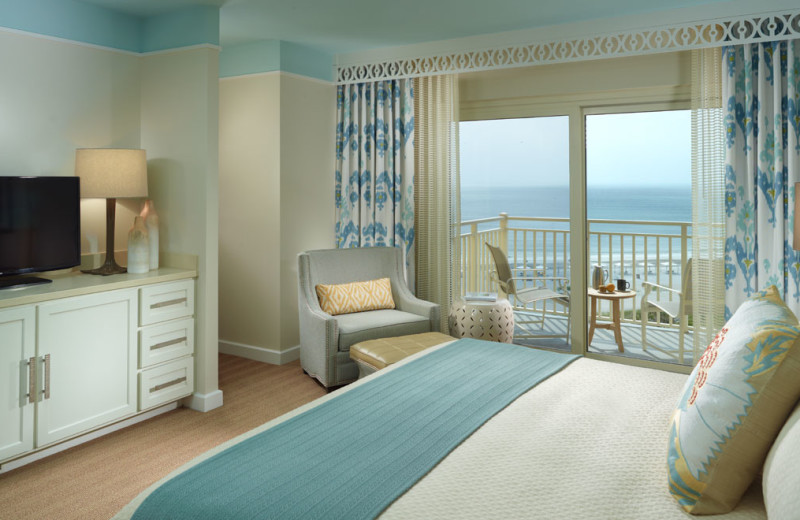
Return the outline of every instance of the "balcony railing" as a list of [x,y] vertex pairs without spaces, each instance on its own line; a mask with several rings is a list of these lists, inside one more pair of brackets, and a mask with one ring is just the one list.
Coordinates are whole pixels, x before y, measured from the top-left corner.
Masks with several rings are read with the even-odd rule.
[[[497,217],[463,221],[460,226],[461,256],[461,293],[472,291],[497,291],[490,275],[495,267],[484,242],[498,246],[508,253],[510,266],[520,269],[526,276],[570,277],[568,218],[515,217],[502,213]],[[645,281],[680,290],[682,273],[690,256],[691,222],[677,222],[613,220],[589,219],[589,272],[594,264],[599,264],[608,270],[608,281],[623,277],[630,282],[633,289],[638,290]],[[640,291],[636,298],[622,300],[622,321],[639,322]],[[557,314],[566,312],[563,307],[549,302],[547,310]],[[608,301],[601,301],[598,313],[611,314]],[[517,310],[533,310],[542,308],[528,305]],[[664,292],[662,298],[673,298],[672,294]],[[664,323],[666,327],[678,326],[671,323]]]

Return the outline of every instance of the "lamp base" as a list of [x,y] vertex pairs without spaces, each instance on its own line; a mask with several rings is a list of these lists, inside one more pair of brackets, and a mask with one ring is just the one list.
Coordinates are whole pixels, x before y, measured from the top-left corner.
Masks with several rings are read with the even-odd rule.
[[90,274],[106,276],[117,274],[126,273],[127,269],[118,265],[115,261],[114,256],[114,240],[115,218],[116,198],[110,198],[106,200],[106,255],[104,264],[99,268],[88,270],[80,270],[86,274]]
[[110,275],[126,273],[128,269],[115,264],[109,264],[107,263],[102,266],[98,268],[89,270],[81,270],[82,273],[89,274],[106,276]]

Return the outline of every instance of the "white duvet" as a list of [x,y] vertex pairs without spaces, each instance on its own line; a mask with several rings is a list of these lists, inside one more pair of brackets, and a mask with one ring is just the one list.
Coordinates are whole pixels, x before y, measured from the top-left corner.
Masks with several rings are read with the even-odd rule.
[[[490,518],[656,520],[696,518],[684,513],[669,493],[666,474],[667,431],[670,415],[687,376],[581,358],[523,395],[474,433],[421,480],[383,512],[381,519],[486,519]],[[755,484],[734,512],[702,519],[766,519],[759,486]],[[210,451],[176,471],[182,471],[232,444],[266,429],[326,400],[331,399],[364,381],[362,380],[272,421]],[[151,492],[151,487],[122,510],[115,519],[129,518],[137,506]],[[430,349],[369,377],[375,377],[431,350]]]

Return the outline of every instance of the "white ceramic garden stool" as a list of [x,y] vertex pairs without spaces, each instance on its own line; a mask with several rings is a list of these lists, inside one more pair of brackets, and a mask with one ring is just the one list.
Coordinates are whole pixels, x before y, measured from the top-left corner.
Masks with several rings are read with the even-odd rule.
[[459,338],[468,337],[499,342],[512,343],[514,330],[514,320],[512,307],[507,299],[498,299],[494,301],[470,301],[458,300],[454,302],[450,309],[449,316],[449,329],[451,336]]

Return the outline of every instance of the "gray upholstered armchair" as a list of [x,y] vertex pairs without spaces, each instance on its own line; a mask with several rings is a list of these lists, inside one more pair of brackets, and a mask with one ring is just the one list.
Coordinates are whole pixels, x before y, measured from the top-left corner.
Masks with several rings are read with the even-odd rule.
[[[327,388],[355,381],[358,377],[358,367],[349,357],[350,346],[365,340],[434,331],[439,330],[440,316],[439,306],[416,298],[407,287],[404,277],[400,250],[392,247],[335,249],[310,251],[299,254],[299,293],[298,297],[300,336],[300,359],[304,371],[316,378]],[[326,313],[320,307],[315,288],[319,284],[338,284],[378,279],[389,278],[396,308],[361,312],[333,316]]]

